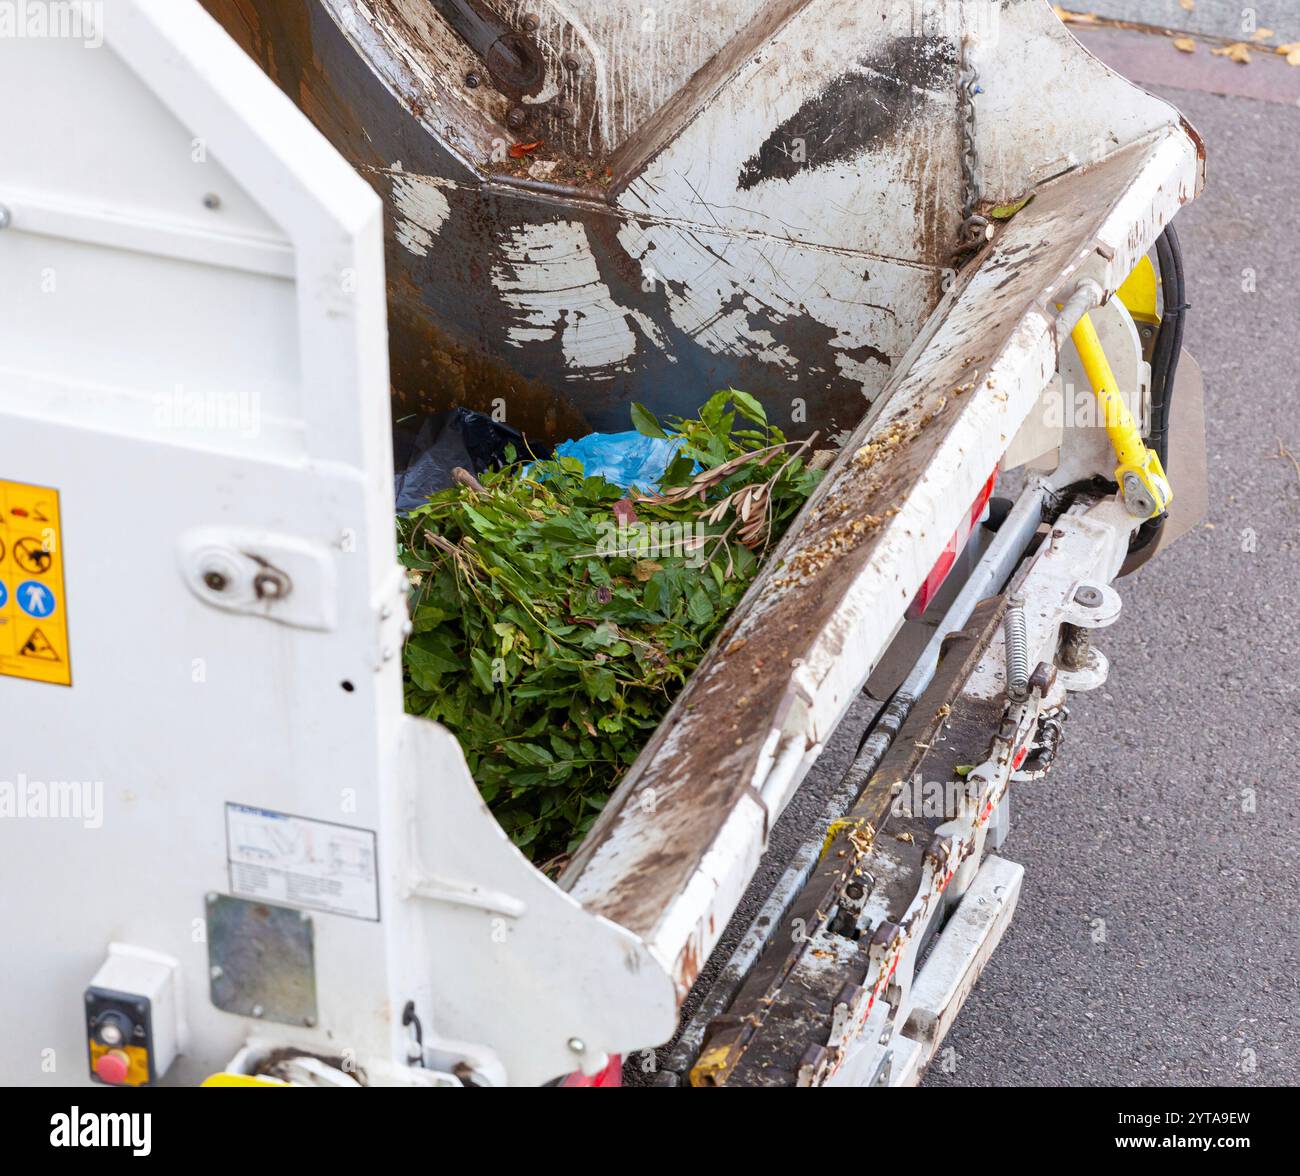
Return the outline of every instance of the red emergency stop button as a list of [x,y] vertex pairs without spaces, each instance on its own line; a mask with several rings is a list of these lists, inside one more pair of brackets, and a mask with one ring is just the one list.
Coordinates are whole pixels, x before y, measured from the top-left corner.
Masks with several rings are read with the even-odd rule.
[[95,1061],[94,1068],[96,1075],[106,1083],[116,1085],[125,1084],[129,1071],[129,1059],[123,1050],[112,1050],[103,1054]]

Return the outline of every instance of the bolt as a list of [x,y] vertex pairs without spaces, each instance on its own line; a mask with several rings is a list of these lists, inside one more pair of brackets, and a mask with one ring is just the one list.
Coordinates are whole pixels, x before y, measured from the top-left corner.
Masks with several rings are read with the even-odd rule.
[[574,112],[572,107],[563,103],[556,103],[552,108],[554,116],[562,121],[568,121],[573,118]]
[[303,1018],[303,1026],[310,1028],[314,1028],[316,1025],[316,1018],[309,1016]]
[[253,584],[254,592],[258,599],[276,600],[288,596],[289,586],[285,577],[281,573],[270,571],[261,571],[254,577]]
[[204,207],[210,210],[216,210],[220,208],[222,202],[220,197],[214,193],[206,193],[202,200]]
[[526,31],[532,32],[537,30],[540,24],[539,16],[530,13],[523,16],[521,20],[521,27]]
[[586,1049],[586,1044],[582,1039],[575,1037],[570,1037],[567,1043],[568,1047],[573,1053],[581,1055],[585,1053]]
[[572,52],[565,52],[561,58],[561,62],[565,69],[574,72],[580,69],[582,64],[581,60],[577,54]]
[[1123,488],[1125,505],[1129,512],[1141,518],[1150,517],[1155,511],[1155,504],[1151,500],[1139,478],[1135,475],[1130,474],[1125,477]]
[[6,206],[0,205],[0,230],[8,228],[12,222],[12,215],[10,211]]
[[203,573],[203,582],[208,589],[215,592],[224,592],[228,586],[228,579],[223,573],[215,569],[211,569]]
[[1086,608],[1099,608],[1104,599],[1101,591],[1093,585],[1080,586],[1075,595],[1075,601]]
[[527,112],[521,107],[514,107],[508,113],[506,117],[507,126],[515,130],[521,129],[526,123],[528,119]]
[[262,1018],[264,1015],[264,1009],[262,1005],[258,1004],[253,1006],[251,1011],[251,1015],[256,1018]]
[[215,904],[220,896],[215,892],[209,892],[205,895],[207,904]]
[[478,88],[482,83],[482,76],[476,71],[470,71],[465,78],[465,84],[468,88],[473,89]]
[[217,965],[213,965],[210,969],[210,975],[213,980],[219,979],[223,974],[223,969]]

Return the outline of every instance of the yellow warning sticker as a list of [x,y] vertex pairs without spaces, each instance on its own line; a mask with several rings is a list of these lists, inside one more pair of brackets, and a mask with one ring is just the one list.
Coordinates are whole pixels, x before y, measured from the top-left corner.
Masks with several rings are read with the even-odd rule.
[[58,490],[0,479],[0,675],[67,686],[72,684],[63,571],[63,555]]

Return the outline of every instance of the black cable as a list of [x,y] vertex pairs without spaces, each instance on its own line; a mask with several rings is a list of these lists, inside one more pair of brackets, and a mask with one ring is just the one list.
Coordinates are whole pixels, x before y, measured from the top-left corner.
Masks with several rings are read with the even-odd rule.
[[[1182,349],[1187,304],[1185,277],[1181,247],[1175,230],[1170,223],[1155,242],[1164,303],[1161,322],[1152,356],[1151,397],[1151,420],[1148,443],[1157,454],[1165,471],[1169,474],[1168,433],[1173,393]],[[1129,546],[1130,555],[1145,550],[1158,540],[1167,516],[1163,514],[1142,524]]]
[[1185,321],[1184,312],[1188,309],[1182,255],[1176,231],[1170,224],[1156,241],[1156,248],[1164,299],[1162,319],[1153,354],[1150,443],[1166,467],[1168,459],[1168,427],[1172,397],[1182,345]]

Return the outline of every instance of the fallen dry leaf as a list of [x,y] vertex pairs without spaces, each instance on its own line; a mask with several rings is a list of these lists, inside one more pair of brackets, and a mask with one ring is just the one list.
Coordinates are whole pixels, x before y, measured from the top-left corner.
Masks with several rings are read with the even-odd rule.
[[1277,47],[1276,52],[1280,55],[1284,56],[1288,64],[1295,66],[1300,66],[1300,42],[1293,42]]
[[1059,5],[1053,5],[1054,10],[1059,19],[1066,23],[1087,24],[1097,23],[1098,18],[1095,13],[1086,13],[1076,12],[1065,9]]
[[1238,42],[1220,48],[1216,48],[1211,51],[1213,55],[1226,57],[1240,64],[1249,64],[1252,60],[1248,45],[1243,42]]
[[1190,11],[1194,10],[1195,4],[1195,0],[1180,0],[1180,4],[1183,9],[1190,12]]
[[1251,35],[1251,40],[1256,42],[1268,40],[1275,35],[1273,29],[1263,28],[1259,28]]
[[1191,54],[1196,52],[1197,44],[1191,37],[1180,37],[1173,40],[1173,46],[1178,50],[1185,53]]
[[508,149],[508,153],[511,158],[519,159],[524,157],[535,150],[542,145],[543,141],[540,140],[527,143],[515,143]]

